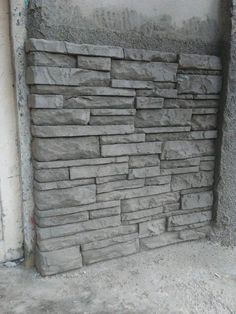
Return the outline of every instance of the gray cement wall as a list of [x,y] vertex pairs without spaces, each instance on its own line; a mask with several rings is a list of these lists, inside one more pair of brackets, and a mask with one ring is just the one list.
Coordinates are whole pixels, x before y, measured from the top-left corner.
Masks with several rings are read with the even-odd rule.
[[222,23],[220,15],[224,12],[220,0],[150,0],[146,1],[128,0],[102,0],[98,1],[90,0],[30,0],[28,27],[29,37],[71,41],[71,42],[97,44],[103,44],[116,45],[124,47],[156,49],[158,50],[178,52],[182,51],[193,53],[218,54],[221,44],[221,25]]

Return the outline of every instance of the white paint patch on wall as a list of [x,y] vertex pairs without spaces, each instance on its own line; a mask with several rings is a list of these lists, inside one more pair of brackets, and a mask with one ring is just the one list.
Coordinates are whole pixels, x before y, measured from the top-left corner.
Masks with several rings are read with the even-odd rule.
[[21,192],[18,148],[16,110],[13,81],[13,76],[11,62],[11,58],[9,26],[9,13],[8,0],[1,0],[0,3],[0,198],[0,208],[1,206],[0,215],[0,262],[8,260],[15,259],[22,257],[23,231],[22,232]]

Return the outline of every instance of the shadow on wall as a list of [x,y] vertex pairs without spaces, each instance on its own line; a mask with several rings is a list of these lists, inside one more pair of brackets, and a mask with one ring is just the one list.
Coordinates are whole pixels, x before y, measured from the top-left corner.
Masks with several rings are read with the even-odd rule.
[[197,17],[193,17],[183,22],[182,26],[176,26],[170,15],[162,15],[150,17],[131,9],[126,8],[122,10],[105,8],[96,8],[87,16],[83,15],[79,7],[70,3],[65,5],[65,1],[39,1],[35,0],[30,3],[29,10],[28,29],[29,37],[71,41],[71,42],[97,44],[112,45],[116,45],[125,47],[155,49],[166,51],[197,53],[219,54],[221,31],[217,21],[208,17],[204,20]]

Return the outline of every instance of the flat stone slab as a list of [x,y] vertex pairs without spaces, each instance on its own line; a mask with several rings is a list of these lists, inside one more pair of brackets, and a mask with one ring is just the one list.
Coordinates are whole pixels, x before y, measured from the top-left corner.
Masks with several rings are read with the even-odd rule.
[[56,109],[63,108],[63,96],[59,95],[38,95],[32,94],[28,96],[28,104],[30,108],[45,109]]
[[204,211],[202,212],[191,213],[187,214],[174,216],[168,218],[168,228],[171,228],[180,226],[184,226],[186,225],[199,223],[206,222],[211,220],[212,215],[211,211]]
[[182,197],[181,202],[182,209],[189,209],[202,208],[211,207],[213,204],[213,193],[212,191],[208,191],[206,192],[201,192],[197,193],[187,194]]
[[136,108],[139,109],[159,109],[163,108],[164,104],[164,99],[162,98],[143,97],[137,97],[136,100]]
[[76,68],[76,58],[73,56],[69,56],[65,54],[59,54],[44,52],[32,52],[27,56],[28,64],[28,65],[37,66],[56,67],[61,67],[65,68],[67,67],[72,68]]
[[177,54],[164,52],[157,51],[153,50],[139,49],[126,49],[125,47],[124,52],[124,58],[128,60],[141,61],[149,61],[168,62],[176,62],[177,60]]
[[77,64],[78,68],[81,68],[90,70],[105,71],[110,71],[111,69],[111,58],[100,57],[82,56],[78,56],[77,59]]
[[104,115],[106,116],[92,116],[90,119],[90,125],[105,125],[103,126],[112,125],[134,125],[134,117],[129,115],[130,116],[126,116],[122,115],[121,116],[117,115],[112,116],[108,116]]
[[48,169],[36,170],[35,168],[34,174],[34,178],[39,182],[45,182],[56,181],[69,180],[69,169],[67,168],[60,168],[56,169]]
[[179,62],[180,68],[185,69],[196,69],[215,70],[221,70],[222,68],[221,60],[219,57],[207,55],[187,54],[180,54],[179,58]]
[[140,223],[139,226],[139,234],[141,237],[145,237],[159,235],[165,232],[166,226],[166,219],[164,218],[156,220]]
[[100,140],[101,144],[119,144],[132,143],[145,142],[145,134],[139,133],[140,134],[135,133],[134,134],[124,135],[120,135],[104,136],[100,137]]
[[129,167],[132,168],[142,168],[147,167],[160,166],[160,160],[158,155],[142,155],[138,156],[130,156],[129,159]]
[[177,76],[178,88],[178,93],[181,94],[216,94],[220,93],[222,86],[222,77],[220,76],[206,75],[189,75],[185,74],[187,75],[179,75]]

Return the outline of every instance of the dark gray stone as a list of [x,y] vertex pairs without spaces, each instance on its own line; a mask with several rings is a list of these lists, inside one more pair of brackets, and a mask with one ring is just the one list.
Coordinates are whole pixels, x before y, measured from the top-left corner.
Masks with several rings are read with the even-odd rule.
[[199,75],[189,75],[185,74],[187,75],[179,75],[177,76],[178,88],[178,93],[183,94],[216,94],[220,93],[222,86],[222,78],[221,76]]

